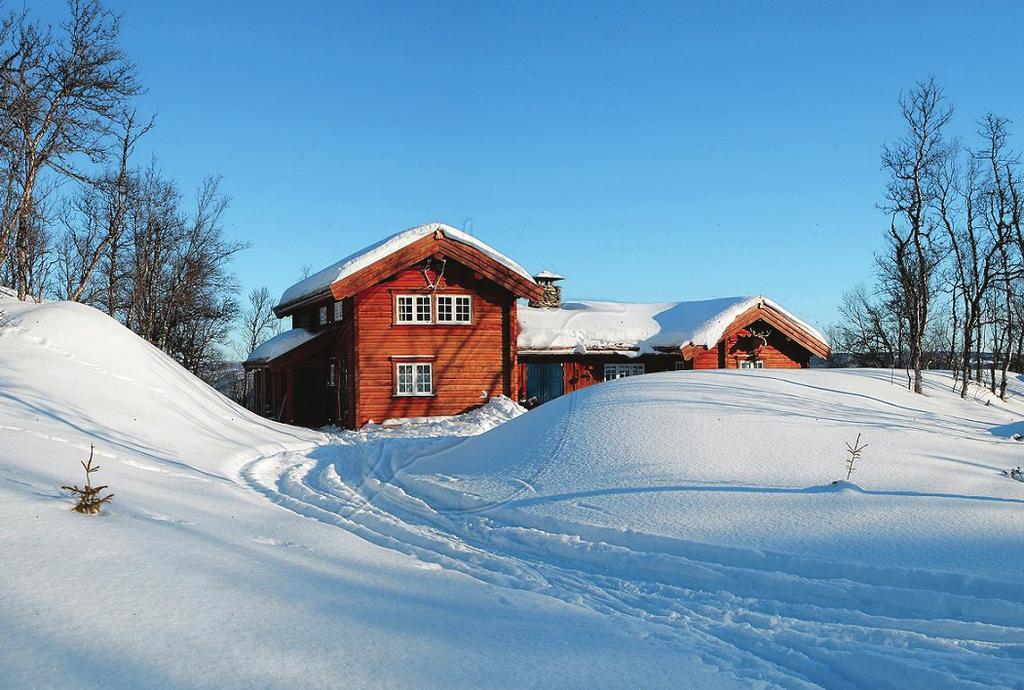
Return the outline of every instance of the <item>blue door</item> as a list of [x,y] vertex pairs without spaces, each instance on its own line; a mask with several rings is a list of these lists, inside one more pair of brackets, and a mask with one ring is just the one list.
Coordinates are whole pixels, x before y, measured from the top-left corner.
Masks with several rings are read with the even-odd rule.
[[562,367],[560,363],[553,364],[543,363],[526,363],[527,393],[527,398],[536,398],[539,404],[562,395],[564,391]]

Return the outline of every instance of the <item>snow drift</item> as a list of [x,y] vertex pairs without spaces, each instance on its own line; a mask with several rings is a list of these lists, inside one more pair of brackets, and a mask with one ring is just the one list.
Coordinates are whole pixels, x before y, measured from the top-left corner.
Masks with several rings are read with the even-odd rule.
[[[1017,404],[984,398],[990,405],[958,399],[945,375],[929,375],[928,396],[915,396],[899,385],[890,385],[890,373],[866,370],[728,371],[654,373],[599,385],[560,398],[498,428],[408,465],[400,478],[450,507],[485,509],[491,514],[513,511],[518,522],[535,515],[713,543],[874,564],[895,564],[986,576],[1009,582],[1024,577],[1024,548],[1024,530],[1020,523],[1024,500],[1020,484],[1006,480],[1004,471],[1017,465],[1024,446],[996,433],[1003,425],[1021,419]],[[831,482],[845,478],[845,446],[860,434],[869,447],[848,484],[836,488]],[[1010,393],[1024,392],[1019,382]]]
[[0,396],[32,411],[36,418],[60,423],[79,437],[79,446],[94,441],[101,453],[110,454],[123,450],[173,462],[187,461],[195,469],[229,478],[240,463],[262,454],[313,445],[323,436],[300,428],[289,429],[270,422],[233,403],[182,368],[172,358],[96,310],[78,303],[56,302],[37,304],[4,301],[2,306],[7,315],[0,333]]
[[[323,449],[299,464],[265,465],[250,475],[261,490],[304,515],[346,526],[379,543],[397,543],[419,558],[497,584],[537,591],[631,621],[642,620],[662,628],[667,638],[695,643],[700,657],[750,683],[779,687],[898,687],[905,688],[1022,687],[1018,654],[1024,639],[1024,491],[1004,473],[1019,462],[1020,406],[1016,399],[1004,404],[979,392],[977,399],[959,400],[944,374],[928,374],[928,396],[914,396],[880,371],[766,370],[655,373],[601,384],[546,404],[481,435],[426,444],[397,438],[383,446]],[[860,433],[869,446],[851,481],[845,481],[844,444]]]
[[[242,468],[291,458],[298,462],[343,440],[357,438],[367,450],[375,444],[374,433],[333,439],[323,433],[275,424],[247,412],[204,385],[159,351],[94,309],[69,303],[25,304],[0,294],[0,418],[0,540],[4,558],[0,577],[0,666],[10,687],[497,687],[550,684],[595,686],[612,677],[629,677],[646,686],[738,687],[737,678],[704,665],[692,645],[661,642],[589,609],[538,594],[486,583],[407,555],[400,543],[381,548],[351,533],[280,508],[239,478]],[[82,480],[80,464],[95,442],[101,481],[116,495],[103,516],[89,517],[70,512],[71,500],[59,487]],[[477,413],[460,431],[455,421],[440,425],[438,433],[473,433],[520,411],[497,404]],[[390,439],[407,431],[378,432]]]

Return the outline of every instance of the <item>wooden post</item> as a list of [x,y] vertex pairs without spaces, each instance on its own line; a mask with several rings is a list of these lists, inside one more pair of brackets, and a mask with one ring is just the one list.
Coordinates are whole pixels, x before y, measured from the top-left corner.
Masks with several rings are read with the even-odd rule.
[[350,410],[351,428],[358,429],[361,425],[360,415],[362,410],[360,385],[361,367],[359,338],[361,299],[360,294],[355,294],[352,298],[351,355],[351,387],[352,395],[349,402]]
[[294,371],[292,367],[286,368],[286,384],[284,421],[288,423],[294,423]]
[[503,377],[506,384],[504,394],[518,402],[519,369],[517,343],[518,337],[518,326],[517,299],[515,294],[509,294],[509,304],[505,310],[507,326],[508,341],[505,350],[507,361],[506,371]]

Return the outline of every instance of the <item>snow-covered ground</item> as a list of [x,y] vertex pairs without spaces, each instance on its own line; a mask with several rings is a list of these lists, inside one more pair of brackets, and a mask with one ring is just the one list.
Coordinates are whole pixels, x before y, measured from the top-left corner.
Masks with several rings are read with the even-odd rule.
[[[623,379],[563,397],[528,413],[504,400],[461,418],[388,429],[322,433],[280,426],[250,415],[203,386],[154,349],[87,307],[64,304],[26,306],[3,301],[9,323],[0,330],[0,532],[5,562],[0,574],[0,667],[12,685],[366,686],[781,687],[1024,687],[1024,485],[1002,474],[1023,461],[1024,387],[1015,382],[1010,402],[956,398],[943,374],[929,375],[928,396],[913,396],[880,371],[675,372]],[[104,480],[117,495],[105,516],[72,514],[60,484],[78,482],[88,443],[96,443]],[[849,483],[831,484],[845,476],[843,445],[860,433],[868,446]]]
[[[645,686],[737,687],[737,679],[699,661],[697,649],[659,638],[643,624],[629,624],[543,594],[494,585],[369,542],[329,522],[310,520],[273,504],[243,481],[238,470],[263,456],[289,451],[306,454],[331,441],[323,434],[270,423],[225,400],[156,350],[92,308],[71,304],[22,305],[6,297],[0,307],[7,315],[0,330],[0,630],[0,687],[512,687],[550,685],[608,685],[613,678],[630,678]],[[89,444],[95,442],[101,479],[116,495],[106,514],[94,518],[73,513],[62,485],[80,482]]]

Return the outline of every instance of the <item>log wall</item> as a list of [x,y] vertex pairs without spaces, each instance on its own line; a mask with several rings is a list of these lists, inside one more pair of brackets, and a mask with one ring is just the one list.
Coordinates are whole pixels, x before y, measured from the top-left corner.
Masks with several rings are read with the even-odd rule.
[[[354,327],[353,359],[355,366],[353,423],[357,428],[371,420],[379,422],[389,418],[450,415],[460,413],[485,403],[492,395],[511,395],[515,364],[515,344],[516,302],[512,293],[475,272],[449,260],[440,279],[431,273],[431,281],[437,280],[436,295],[472,295],[472,322],[468,324],[399,324],[395,318],[395,297],[400,294],[432,294],[420,267],[408,268],[354,296]],[[395,395],[395,365],[399,360],[432,362],[434,394],[428,397]]]

